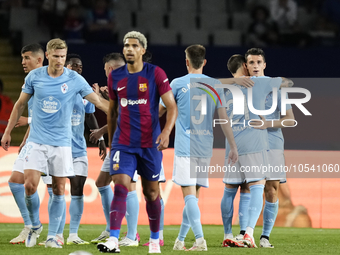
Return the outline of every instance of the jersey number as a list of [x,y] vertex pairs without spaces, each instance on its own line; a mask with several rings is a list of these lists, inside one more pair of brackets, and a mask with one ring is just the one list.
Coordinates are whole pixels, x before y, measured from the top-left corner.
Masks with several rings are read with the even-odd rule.
[[120,159],[120,151],[116,151],[116,152],[113,157],[113,161],[114,161],[118,163],[119,163]]
[[192,100],[200,100],[200,101],[195,109],[195,111],[199,111],[200,113],[200,118],[198,119],[197,120],[195,116],[191,116],[191,120],[194,124],[198,125],[202,123],[204,119],[204,115],[207,115],[207,99],[206,94],[201,94],[203,95],[194,95],[192,98]]
[[[240,118],[233,120],[233,124],[235,124],[239,122],[242,117],[243,116],[246,121],[250,119],[249,113],[249,109],[247,103],[246,97],[244,94],[244,115],[239,115],[237,116],[241,116]],[[230,105],[233,105],[233,99],[230,99],[226,104],[226,108],[227,110],[230,109]],[[229,119],[233,119],[233,112],[232,110],[229,117]]]

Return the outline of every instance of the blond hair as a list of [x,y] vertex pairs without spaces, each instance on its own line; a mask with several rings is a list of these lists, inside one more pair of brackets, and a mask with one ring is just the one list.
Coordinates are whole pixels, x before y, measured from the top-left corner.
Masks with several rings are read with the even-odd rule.
[[68,48],[66,43],[65,41],[60,39],[61,38],[56,38],[51,40],[47,43],[46,50],[48,51],[60,49],[66,49]]
[[128,37],[129,38],[138,39],[139,43],[141,44],[144,49],[147,49],[147,40],[145,36],[141,33],[137,31],[130,31],[132,32],[128,32],[124,37],[123,41],[123,45]]

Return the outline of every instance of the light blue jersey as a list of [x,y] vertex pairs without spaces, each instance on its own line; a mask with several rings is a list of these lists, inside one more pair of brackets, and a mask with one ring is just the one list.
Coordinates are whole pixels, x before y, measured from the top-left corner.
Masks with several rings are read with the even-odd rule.
[[[284,150],[284,139],[281,128],[269,128],[267,129],[268,133],[269,149],[271,150],[275,149]],[[279,120],[281,116],[281,93],[278,93],[277,107],[274,113],[273,113],[264,117],[268,120]],[[271,93],[266,97],[266,101],[265,105],[266,109],[270,109],[272,105],[273,101],[273,94]],[[286,110],[288,110],[292,108],[293,107],[289,104],[286,105]]]
[[[244,115],[233,115],[233,96],[230,90],[226,90],[225,96],[227,108],[227,113],[229,117],[232,122],[232,128],[238,150],[238,154],[241,155],[260,152],[265,150],[269,150],[268,139],[268,135],[266,130],[262,130],[256,129],[248,125],[249,120],[254,119],[260,119],[258,115],[253,114],[249,109],[248,104],[248,89],[242,86],[234,85],[241,90],[244,96]],[[258,77],[252,77],[252,79],[255,83],[252,89],[253,95],[252,94],[253,101],[253,105],[256,110],[265,110],[265,102],[267,95],[271,92],[274,87],[279,88],[282,82],[282,78]],[[226,143],[226,157],[228,157],[229,152],[230,148],[228,143]]]
[[77,93],[84,97],[93,92],[92,88],[89,85],[84,78],[74,71],[64,68],[64,72],[61,76],[54,78],[48,75],[46,66],[31,71],[26,77],[22,90],[25,93],[34,95],[32,110],[33,111],[32,122],[30,126],[30,133],[27,141],[36,142],[34,143],[55,146],[62,146],[71,147],[72,132],[71,123],[71,116]]
[[[210,78],[208,76],[201,74],[188,74],[184,76],[173,80],[170,85],[177,103],[178,111],[178,116],[176,121],[175,136],[175,143],[174,147],[176,156],[196,157],[212,157],[213,139],[213,127],[212,127],[215,109],[221,107],[225,107],[225,102],[223,89],[214,89],[215,84],[221,84],[218,80]],[[206,112],[204,112],[203,106],[206,103]],[[216,95],[214,91],[216,91],[218,95]]]
[[85,156],[87,155],[86,146],[86,142],[84,136],[84,127],[85,113],[94,113],[95,111],[95,106],[87,100],[82,98],[79,94],[76,97],[76,101],[74,105],[73,111],[71,119],[72,127],[72,156],[73,158]]

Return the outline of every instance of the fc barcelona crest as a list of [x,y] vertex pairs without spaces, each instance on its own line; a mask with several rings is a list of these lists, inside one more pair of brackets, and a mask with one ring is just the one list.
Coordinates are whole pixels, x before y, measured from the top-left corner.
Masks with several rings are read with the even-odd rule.
[[119,168],[119,164],[113,164],[113,170],[117,171]]
[[147,83],[142,83],[140,84],[139,85],[139,89],[141,92],[145,92],[147,89]]

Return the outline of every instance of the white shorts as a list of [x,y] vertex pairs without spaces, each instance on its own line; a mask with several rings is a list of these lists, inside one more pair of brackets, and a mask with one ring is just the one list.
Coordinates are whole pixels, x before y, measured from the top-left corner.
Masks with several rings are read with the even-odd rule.
[[[241,184],[245,182],[249,183],[252,182],[259,181],[266,178],[266,174],[264,171],[263,166],[268,167],[268,162],[267,151],[261,152],[242,155],[239,156],[238,162],[234,165],[229,168],[225,173],[224,177],[223,182],[227,184]],[[228,159],[225,159],[225,166],[228,166]]]
[[88,175],[88,157],[86,156],[81,156],[83,157],[79,157],[73,158],[73,164],[74,174],[77,176],[82,176],[87,177]]
[[28,144],[25,144],[22,148],[18,156],[15,161],[13,166],[12,171],[16,171],[21,173],[24,174],[24,159],[26,151],[26,145]]
[[174,167],[172,179],[175,183],[181,186],[196,186],[209,187],[208,172],[195,172],[196,166],[200,166],[203,168],[210,166],[210,158],[206,158],[188,157],[175,156],[174,161]]
[[[24,160],[24,169],[30,169],[39,171],[52,176],[61,177],[67,177],[74,176],[71,147],[54,146],[38,144],[33,142],[28,142]],[[48,173],[46,172],[48,168]]]
[[[110,173],[110,157],[108,153],[105,158],[102,166],[101,171]],[[163,167],[163,163],[162,162],[162,166],[159,179],[159,182],[165,182],[166,180]],[[138,180],[139,174],[138,176],[137,171],[135,171],[132,181],[136,182]]]
[[266,180],[279,180],[281,184],[286,182],[286,173],[284,170],[285,163],[284,152],[283,150],[275,149],[273,150],[269,150],[267,154],[268,154],[269,170],[267,176],[266,175]]

